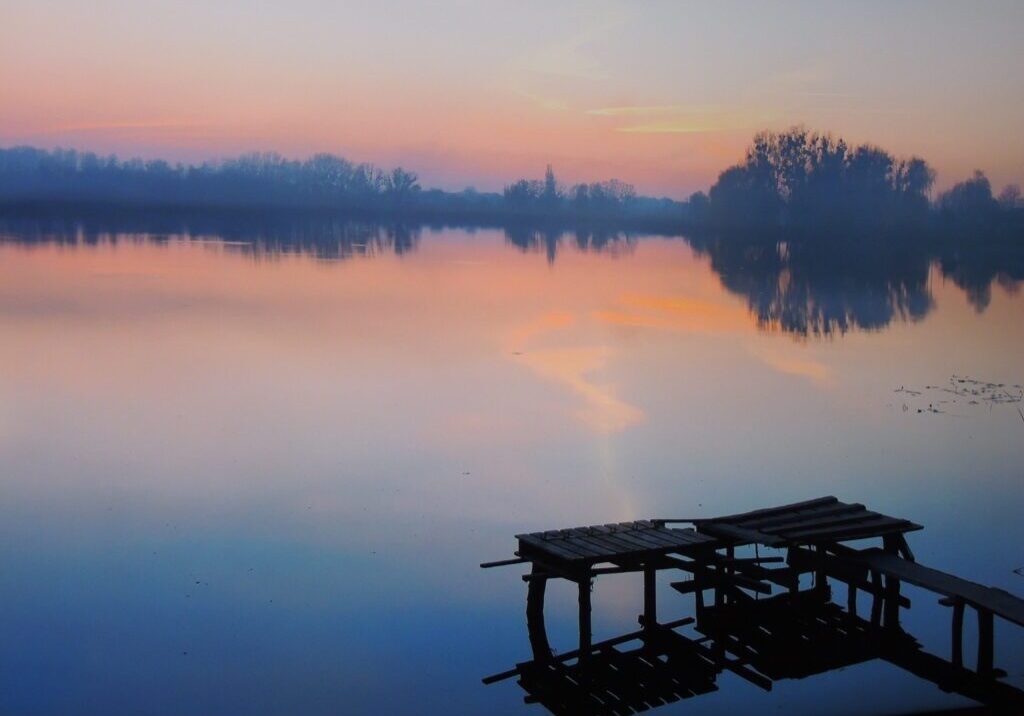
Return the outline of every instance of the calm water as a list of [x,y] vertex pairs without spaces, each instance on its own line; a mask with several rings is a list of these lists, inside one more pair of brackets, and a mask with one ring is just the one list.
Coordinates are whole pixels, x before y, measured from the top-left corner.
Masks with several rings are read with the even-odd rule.
[[[956,375],[1002,384],[1012,394],[1024,380],[1024,298],[1011,280],[969,279],[922,259],[897,259],[882,266],[800,264],[785,245],[768,252],[721,250],[676,238],[563,236],[464,230],[297,232],[283,242],[227,229],[198,236],[5,231],[0,246],[0,714],[304,714],[537,713],[512,681],[485,688],[479,678],[529,658],[521,569],[479,570],[479,562],[511,556],[515,532],[635,518],[712,515],[831,494],[925,524],[910,540],[920,562],[1024,594],[1024,435],[1020,406],[959,397],[943,390]],[[779,683],[769,695],[725,673],[716,693],[665,708],[657,713],[816,712],[815,699],[827,692],[838,713],[877,713],[962,702],[886,664],[870,663],[804,681]],[[636,579],[605,577],[594,586],[596,639],[633,628],[641,602]],[[948,613],[928,595],[907,590],[915,604],[903,621],[935,653],[948,654]],[[575,594],[552,586],[548,610],[553,642],[564,650],[574,645]],[[996,662],[1024,687],[1024,631],[998,621]],[[686,610],[665,582],[663,617]],[[966,654],[973,654],[973,617],[968,620]]]

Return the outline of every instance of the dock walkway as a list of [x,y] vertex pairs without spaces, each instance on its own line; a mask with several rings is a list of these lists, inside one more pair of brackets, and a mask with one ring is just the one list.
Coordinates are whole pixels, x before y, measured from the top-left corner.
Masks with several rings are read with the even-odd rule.
[[[483,568],[528,563],[527,623],[534,659],[488,681],[517,674],[532,685],[532,691],[567,696],[553,684],[561,679],[586,685],[581,674],[602,670],[604,661],[634,664],[621,653],[609,651],[615,644],[591,644],[591,583],[598,576],[615,573],[643,572],[643,611],[638,634],[648,649],[669,643],[678,662],[683,647],[721,669],[728,668],[763,687],[771,678],[753,673],[744,664],[760,664],[762,671],[770,671],[771,660],[757,659],[773,649],[791,650],[780,637],[771,637],[765,623],[749,623],[744,634],[754,635],[760,644],[753,650],[735,635],[727,636],[714,622],[737,626],[736,614],[767,620],[770,615],[794,615],[806,611],[821,624],[821,613],[831,615],[839,635],[851,633],[846,624],[871,637],[854,651],[845,637],[831,640],[849,648],[842,658],[885,658],[918,674],[941,674],[942,685],[983,701],[987,693],[995,700],[1024,706],[1024,697],[1013,688],[995,681],[1006,674],[993,666],[993,616],[1024,626],[1024,599],[916,563],[905,534],[922,529],[921,524],[869,510],[860,503],[845,503],[832,496],[719,517],[680,519],[671,517],[519,534],[515,558],[481,564]],[[923,652],[900,636],[899,610],[911,605],[901,591],[903,581],[942,596],[940,603],[952,607],[952,655],[949,662]],[[671,584],[678,592],[695,595],[697,628],[713,629],[704,640],[716,641],[715,651],[701,643],[686,644],[665,635],[668,625],[657,623],[656,575],[659,570],[681,570],[689,578]],[[554,656],[546,637],[544,598],[548,580],[562,578],[578,584],[579,648],[572,653],[576,663]],[[970,606],[978,613],[978,655],[974,671],[964,668],[962,652],[964,607]],[[847,586],[846,611],[833,604],[826,613],[799,606],[831,603],[830,578]],[[873,643],[872,629],[896,646],[883,655],[863,649],[863,644]],[[857,617],[857,594],[862,591],[873,597],[870,620]],[[648,673],[683,698],[684,684],[669,674]],[[654,667],[650,659],[667,659],[667,653],[639,651],[628,658]],[[779,633],[806,637],[791,622],[773,616]],[[605,695],[620,706],[636,708],[619,691]],[[784,550],[785,556],[761,556],[756,547],[763,546]],[[846,543],[880,539],[881,545],[858,549]],[[689,696],[707,689],[706,673]],[[814,575],[813,587],[801,589],[804,575]],[[753,556],[736,556],[739,548],[754,547]],[[595,697],[589,685],[575,696]],[[712,591],[713,605],[705,606],[705,592]],[[802,663],[827,664],[816,657]],[[738,658],[726,659],[724,653],[733,650]],[[757,595],[767,595],[755,609]]]

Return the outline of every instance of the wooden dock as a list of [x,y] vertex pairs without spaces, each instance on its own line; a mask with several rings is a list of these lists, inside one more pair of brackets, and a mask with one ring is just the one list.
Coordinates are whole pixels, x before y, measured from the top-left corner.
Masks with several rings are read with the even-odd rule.
[[[1006,675],[993,664],[994,616],[1024,626],[1024,599],[917,564],[905,536],[923,526],[830,497],[712,518],[690,519],[663,518],[519,534],[514,558],[480,565],[484,567],[527,564],[527,627],[534,658],[485,682],[516,676],[533,701],[543,703],[554,713],[629,713],[709,691],[708,676],[727,669],[764,689],[780,678],[800,678],[870,659],[883,659],[988,705],[1024,710],[1024,693],[997,680]],[[642,572],[644,601],[638,632],[593,645],[591,634],[591,586],[603,574]],[[940,603],[952,608],[952,654],[948,661],[927,653],[900,627],[899,610],[911,605],[900,589],[903,581],[942,596]],[[548,643],[544,618],[544,592],[549,579],[566,579],[578,585],[579,648],[556,658]],[[687,578],[671,583],[678,592],[695,595],[695,617],[661,625],[657,617],[656,575],[661,570],[674,570]],[[965,666],[962,652],[964,609],[969,605],[978,615],[978,652],[973,671]],[[871,596],[871,614],[862,619],[857,613],[858,594]],[[845,609],[833,602],[831,581],[846,588]],[[704,635],[692,639],[681,635],[675,628],[692,623]],[[761,546],[782,550],[786,556],[759,556]],[[881,544],[855,547],[846,543],[877,539]],[[754,556],[737,557],[737,549],[754,547]],[[628,651],[620,647],[631,640],[641,644]]]

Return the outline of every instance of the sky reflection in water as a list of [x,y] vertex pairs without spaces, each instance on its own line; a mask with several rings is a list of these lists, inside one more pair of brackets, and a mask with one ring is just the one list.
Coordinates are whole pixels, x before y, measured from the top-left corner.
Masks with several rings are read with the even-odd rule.
[[[484,688],[478,678],[529,656],[523,617],[524,587],[514,570],[480,573],[477,563],[509,554],[515,532],[650,516],[701,516],[832,494],[925,524],[912,541],[920,561],[1021,593],[1023,425],[1013,406],[940,404],[935,391],[916,396],[894,390],[945,384],[955,373],[1013,385],[1024,383],[1022,299],[1008,279],[978,298],[928,262],[908,268],[910,278],[817,277],[801,266],[757,273],[758,256],[731,261],[727,250],[671,237],[605,241],[601,237],[429,230],[349,238],[346,251],[290,254],[231,243],[123,236],[84,246],[8,234],[0,245],[0,634],[0,711],[7,713],[333,713],[530,712],[513,685]],[[661,711],[703,713],[776,706],[797,714],[825,689],[852,714],[950,702],[949,697],[884,665],[867,664],[762,694],[722,677],[720,692]],[[611,577],[594,589],[597,638],[632,627],[640,600],[633,583]],[[917,637],[944,653],[948,639],[945,612],[924,606],[906,617]],[[574,595],[553,588],[548,617],[555,643],[572,644]],[[997,661],[1022,683],[1024,640],[1013,629],[997,629]],[[880,686],[865,696],[867,678]]]

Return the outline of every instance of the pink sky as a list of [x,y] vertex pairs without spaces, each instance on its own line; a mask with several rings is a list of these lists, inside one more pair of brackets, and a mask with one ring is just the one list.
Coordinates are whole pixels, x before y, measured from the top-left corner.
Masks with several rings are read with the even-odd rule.
[[921,154],[938,169],[940,188],[983,168],[997,185],[1024,180],[1024,74],[1021,70],[1024,5],[991,3],[978,7],[937,2],[835,4],[793,3],[780,7],[723,3],[498,3],[452,2],[438,6],[390,1],[356,7],[308,0],[279,4],[230,0],[215,4],[192,2],[16,2],[6,0],[0,30],[0,146],[24,143],[192,161],[268,149],[299,158],[320,150],[417,170],[426,185],[495,189],[520,176],[540,176],[549,161],[565,182],[619,177],[646,193],[681,197],[708,186],[720,170],[738,159],[754,131],[800,124],[883,146],[898,155]]

